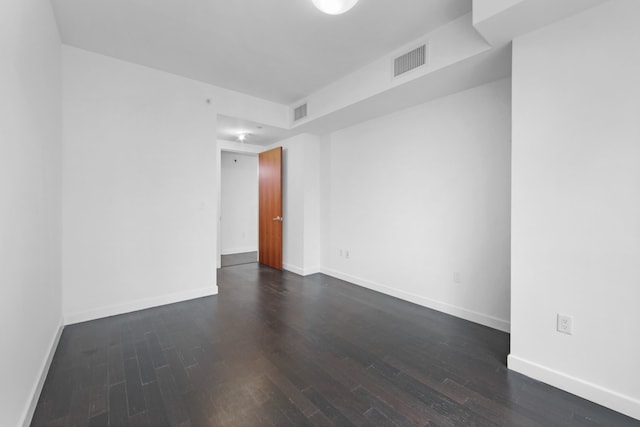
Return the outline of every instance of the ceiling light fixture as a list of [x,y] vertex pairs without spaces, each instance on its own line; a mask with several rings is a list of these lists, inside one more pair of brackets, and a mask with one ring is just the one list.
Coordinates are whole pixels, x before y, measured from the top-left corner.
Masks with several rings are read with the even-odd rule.
[[239,133],[237,137],[239,142],[243,142],[248,138],[250,134],[248,133]]
[[359,0],[312,0],[313,3],[318,9],[327,14],[336,15],[344,13],[351,9]]

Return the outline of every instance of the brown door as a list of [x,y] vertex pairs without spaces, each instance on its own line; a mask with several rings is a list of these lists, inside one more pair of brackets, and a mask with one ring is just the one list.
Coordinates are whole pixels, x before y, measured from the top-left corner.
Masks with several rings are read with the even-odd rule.
[[259,154],[259,262],[268,266],[281,270],[282,266],[282,227],[283,223],[282,212],[282,148],[279,147]]

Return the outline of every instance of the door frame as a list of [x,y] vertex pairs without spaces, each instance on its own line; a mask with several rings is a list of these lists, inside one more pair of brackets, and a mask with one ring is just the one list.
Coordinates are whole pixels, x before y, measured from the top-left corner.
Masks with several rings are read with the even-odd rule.
[[216,143],[216,167],[217,191],[216,214],[216,254],[217,252],[216,268],[221,268],[221,200],[222,187],[221,178],[221,161],[222,151],[227,152],[245,154],[255,154],[256,156],[261,152],[265,151],[265,147],[255,145],[238,143],[229,141],[218,140]]

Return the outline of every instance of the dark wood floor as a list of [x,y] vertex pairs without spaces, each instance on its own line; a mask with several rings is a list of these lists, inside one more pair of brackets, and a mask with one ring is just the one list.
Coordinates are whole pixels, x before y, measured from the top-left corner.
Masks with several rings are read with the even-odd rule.
[[258,254],[255,250],[254,252],[236,253],[238,254],[221,255],[221,266],[225,267],[243,264],[256,263],[258,259]]
[[504,365],[509,346],[509,335],[373,292],[319,274],[304,278],[251,263],[219,270],[220,295],[66,327],[43,390],[32,426],[331,426],[367,425],[395,426],[639,426],[640,422],[507,370]]

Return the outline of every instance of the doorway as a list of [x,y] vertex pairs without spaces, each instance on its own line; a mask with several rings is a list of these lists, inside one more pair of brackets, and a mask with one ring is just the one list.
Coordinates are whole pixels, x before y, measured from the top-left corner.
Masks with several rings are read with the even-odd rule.
[[258,158],[256,154],[221,151],[220,162],[220,252],[221,256],[220,267],[258,262]]

